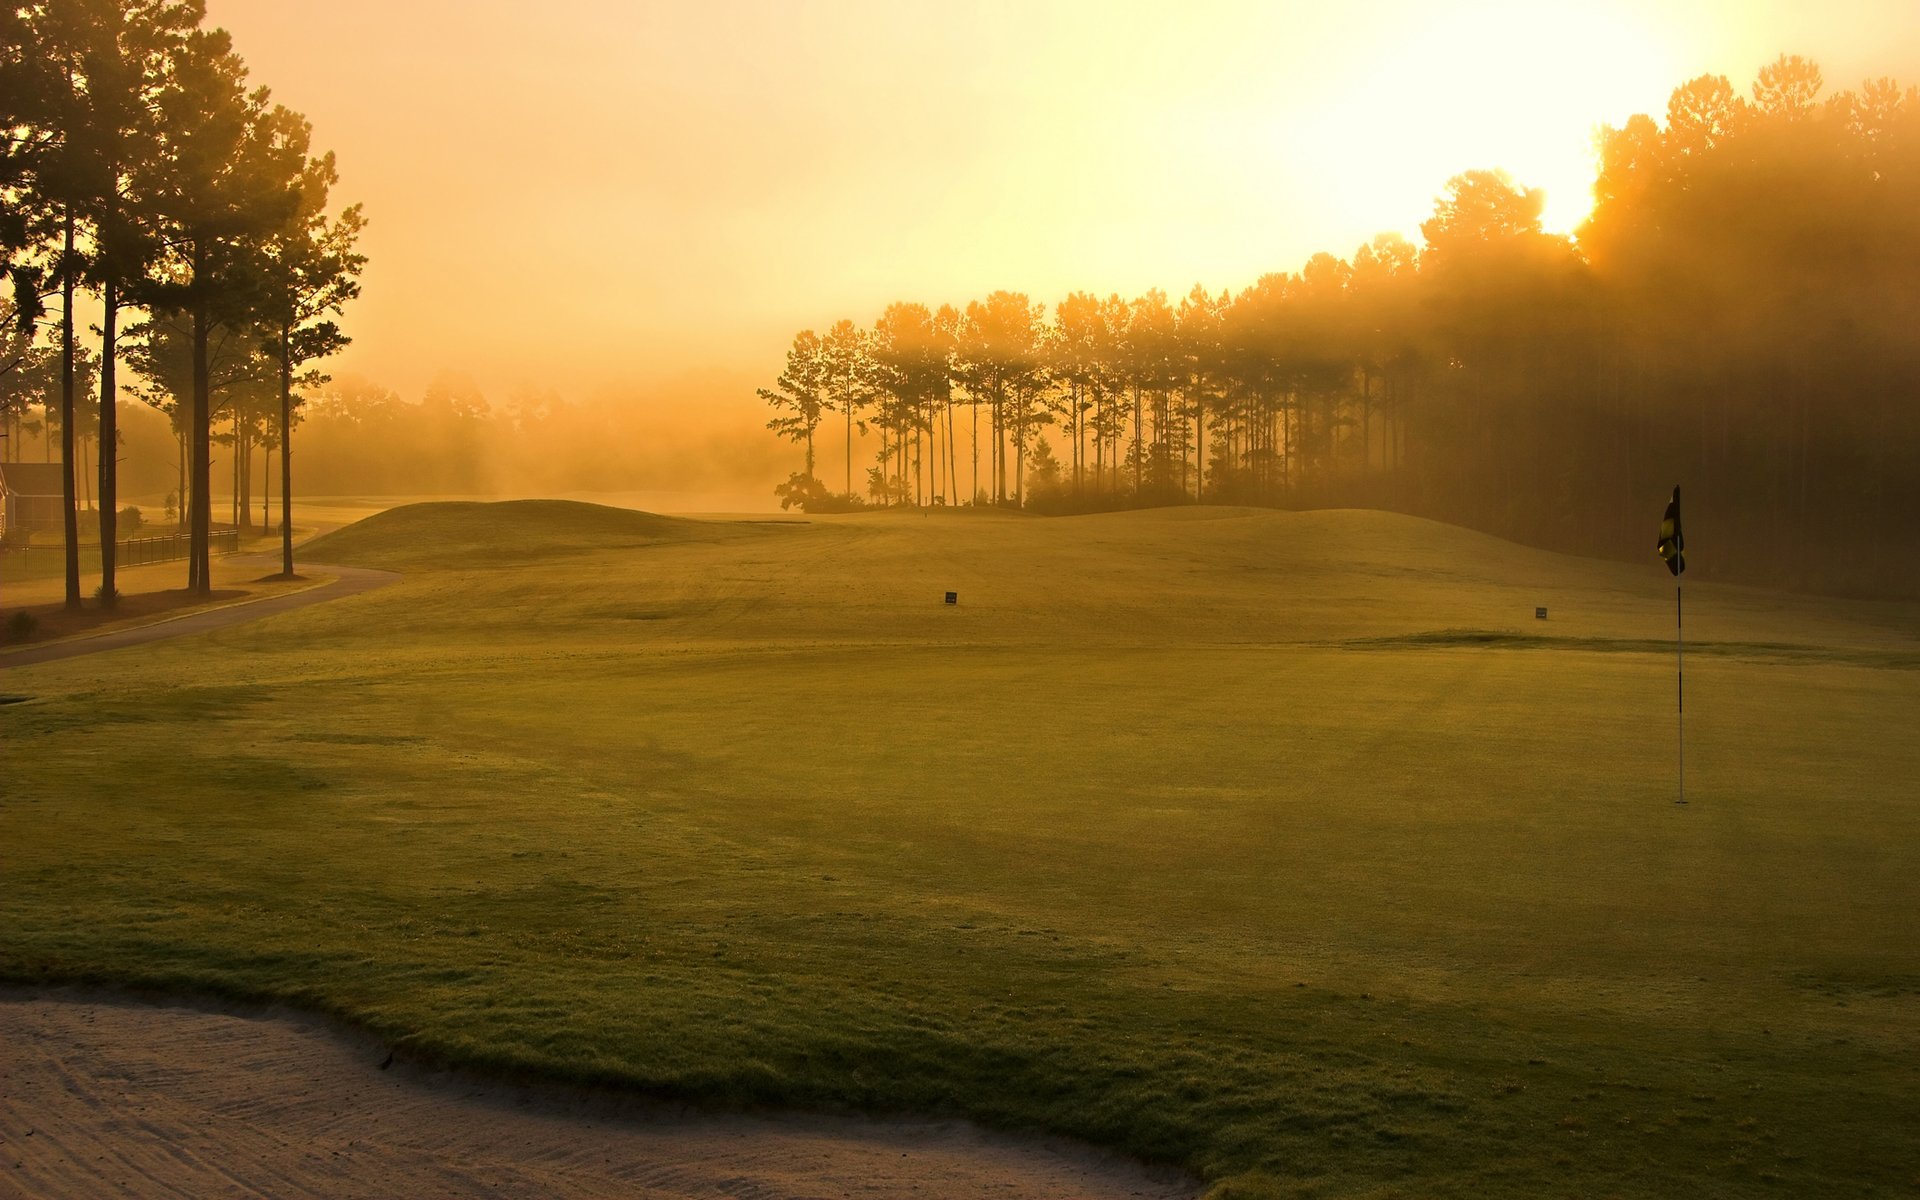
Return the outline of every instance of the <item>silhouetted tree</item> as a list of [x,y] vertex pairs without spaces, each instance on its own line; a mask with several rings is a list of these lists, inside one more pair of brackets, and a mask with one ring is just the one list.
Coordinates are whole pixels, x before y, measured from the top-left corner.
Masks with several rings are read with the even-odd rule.
[[351,341],[331,318],[359,293],[358,274],[366,260],[355,248],[365,222],[359,205],[349,206],[335,218],[328,215],[329,194],[338,177],[332,154],[308,159],[310,131],[306,120],[284,109],[276,109],[270,118],[285,149],[305,162],[297,185],[298,203],[284,223],[265,237],[262,292],[259,308],[269,354],[277,365],[279,410],[277,428],[281,467],[281,513],[282,573],[290,578],[294,573],[291,509],[291,440],[295,382],[312,387],[326,381],[324,376],[305,365],[338,352]]
[[802,444],[805,451],[805,476],[815,478],[814,436],[829,402],[826,392],[829,382],[826,357],[821,339],[810,329],[796,335],[787,355],[786,366],[773,389],[759,388],[756,394],[771,405],[779,415],[768,422],[768,428],[780,436]]
[[[870,336],[851,321],[843,319],[834,324],[819,345],[821,383],[824,407],[840,412],[844,417],[846,466],[845,486],[848,497],[854,496],[852,483],[853,432],[859,417],[873,402],[875,368],[870,347]],[[808,475],[812,474],[810,459]]]
[[210,592],[211,450],[210,356],[215,330],[244,328],[254,321],[264,280],[262,240],[290,219],[300,200],[297,185],[305,159],[276,134],[265,89],[249,89],[246,69],[223,30],[195,30],[176,55],[167,87],[156,97],[159,136],[150,202],[166,251],[157,265],[155,284],[148,290],[153,308],[185,314],[190,325],[192,380],[189,431],[189,587],[202,595]]
[[[1827,98],[1815,64],[1786,55],[1763,68],[1747,97],[1716,75],[1676,87],[1660,119],[1642,113],[1601,134],[1593,213],[1574,240],[1541,227],[1542,195],[1495,170],[1467,171],[1449,180],[1422,229],[1424,247],[1384,234],[1342,259],[1327,253],[1226,296],[1195,288],[1173,309],[1158,291],[1131,301],[1070,293],[1041,337],[1038,306],[1004,291],[967,305],[952,372],[975,409],[975,493],[996,503],[1024,501],[1024,462],[1042,423],[1061,423],[1073,487],[1101,502],[1161,503],[1183,498],[1280,504],[1386,504],[1557,547],[1640,557],[1648,497],[1686,477],[1716,550],[1695,568],[1840,586],[1920,585],[1912,560],[1920,545],[1920,479],[1907,466],[1920,447],[1920,338],[1920,91],[1883,79]],[[919,401],[888,411],[877,479],[894,487],[934,415]],[[989,480],[978,480],[979,409],[989,410]]]

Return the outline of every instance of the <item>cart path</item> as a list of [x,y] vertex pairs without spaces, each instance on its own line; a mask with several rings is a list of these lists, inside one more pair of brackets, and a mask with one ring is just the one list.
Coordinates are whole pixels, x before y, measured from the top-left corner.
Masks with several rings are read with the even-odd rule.
[[1028,1198],[1191,1198],[1198,1190],[1190,1180],[1060,1141],[991,1135],[960,1121],[694,1114],[601,1093],[512,1087],[393,1062],[377,1042],[298,1014],[258,1016],[56,992],[0,991],[0,1197],[85,1198],[112,1196],[440,1197],[643,1198]]
[[[288,611],[370,591],[397,582],[402,576],[391,571],[303,562],[301,569],[336,576],[332,581],[298,591],[246,601],[124,629],[111,629],[57,642],[0,652],[0,668],[25,666],[225,628]],[[280,559],[250,556],[226,560],[234,565],[250,565],[257,562],[262,569],[278,569]]]

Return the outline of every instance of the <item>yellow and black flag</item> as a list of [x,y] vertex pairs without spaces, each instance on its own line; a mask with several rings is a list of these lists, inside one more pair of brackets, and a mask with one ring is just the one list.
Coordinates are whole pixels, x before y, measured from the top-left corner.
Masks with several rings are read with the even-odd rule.
[[1681,524],[1680,488],[1676,485],[1661,522],[1657,551],[1660,557],[1667,565],[1672,575],[1677,577],[1685,570],[1684,543]]

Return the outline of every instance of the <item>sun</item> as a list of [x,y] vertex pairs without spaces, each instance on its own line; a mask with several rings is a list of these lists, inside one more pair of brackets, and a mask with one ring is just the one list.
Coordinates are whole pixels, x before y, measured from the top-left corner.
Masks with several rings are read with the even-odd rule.
[[1603,125],[1620,123],[1635,111],[1660,111],[1680,68],[1668,36],[1620,5],[1485,3],[1439,6],[1395,25],[1374,45],[1328,74],[1321,103],[1287,137],[1291,154],[1303,154],[1332,206],[1381,222],[1380,226],[1413,233],[1451,177],[1469,169],[1502,168],[1519,185],[1545,191],[1544,228],[1569,235],[1590,215],[1597,163],[1596,136]]

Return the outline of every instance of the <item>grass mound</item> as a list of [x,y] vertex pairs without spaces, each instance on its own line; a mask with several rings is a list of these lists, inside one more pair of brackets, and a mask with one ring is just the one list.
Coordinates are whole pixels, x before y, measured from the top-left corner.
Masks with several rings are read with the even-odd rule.
[[552,500],[522,500],[498,502],[433,502],[408,505],[382,512],[311,542],[306,554],[316,560],[383,568],[434,567],[477,567],[533,562],[579,553],[673,542],[715,540],[726,526],[574,501]]

